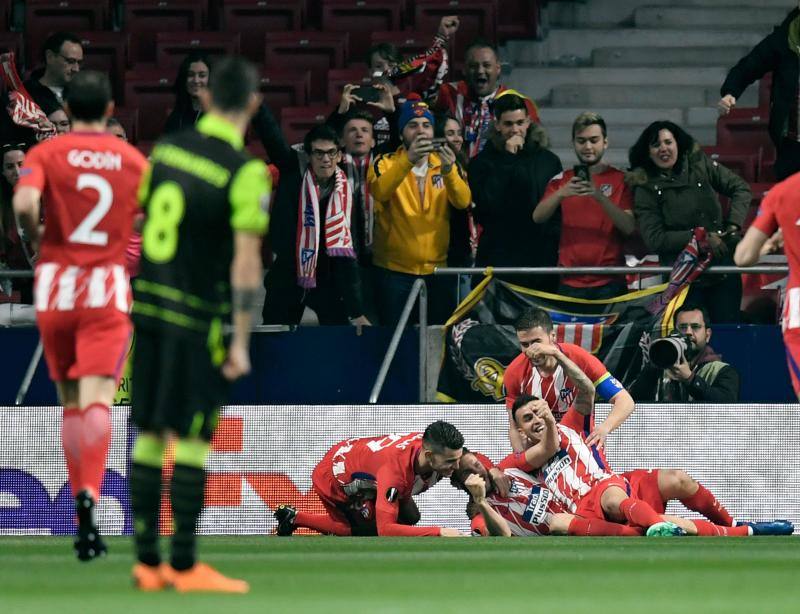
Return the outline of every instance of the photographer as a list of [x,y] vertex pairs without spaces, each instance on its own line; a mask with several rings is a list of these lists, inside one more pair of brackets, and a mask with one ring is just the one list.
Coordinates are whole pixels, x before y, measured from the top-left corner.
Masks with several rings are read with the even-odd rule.
[[658,401],[681,402],[689,401],[715,403],[739,402],[739,375],[733,367],[721,360],[708,343],[711,337],[710,321],[706,309],[700,305],[684,304],[675,314],[675,326],[678,334],[673,334],[678,347],[685,348],[683,352],[677,351],[678,360],[672,367],[660,368],[654,364],[653,355],[653,343],[648,344],[644,352],[645,363],[639,376],[629,389],[635,401]]

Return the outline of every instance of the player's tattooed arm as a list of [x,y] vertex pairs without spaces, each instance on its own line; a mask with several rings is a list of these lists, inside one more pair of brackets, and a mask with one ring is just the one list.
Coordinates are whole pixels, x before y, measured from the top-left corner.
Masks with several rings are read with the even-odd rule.
[[560,441],[556,423],[552,413],[546,401],[542,400],[534,401],[534,414],[544,421],[544,430],[539,441],[525,451],[525,461],[532,468],[537,469],[543,466],[551,457],[557,453],[560,448]]
[[583,415],[590,415],[594,409],[595,393],[594,384],[584,372],[569,358],[563,352],[558,351],[554,356],[563,369],[565,373],[576,386],[576,392],[573,404],[576,410]]
[[490,535],[508,537],[512,535],[508,524],[488,502],[485,495],[485,483],[483,479],[476,474],[470,474],[465,481],[465,485],[473,500],[477,506],[485,522]]

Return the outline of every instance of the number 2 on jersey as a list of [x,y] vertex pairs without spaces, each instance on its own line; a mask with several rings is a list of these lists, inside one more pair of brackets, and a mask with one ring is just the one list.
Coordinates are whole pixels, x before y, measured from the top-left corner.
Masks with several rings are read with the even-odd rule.
[[150,200],[148,211],[148,218],[143,230],[143,239],[142,246],[144,254],[152,263],[166,263],[174,257],[178,246],[178,227],[183,218],[185,207],[185,200],[184,193],[180,185],[175,182],[168,181],[159,185],[153,193]]
[[83,173],[78,175],[76,187],[79,192],[88,189],[95,190],[98,194],[98,200],[94,207],[70,235],[68,240],[73,243],[100,246],[106,246],[108,242],[108,232],[95,230],[111,208],[113,201],[113,189],[108,180],[99,175],[91,173]]

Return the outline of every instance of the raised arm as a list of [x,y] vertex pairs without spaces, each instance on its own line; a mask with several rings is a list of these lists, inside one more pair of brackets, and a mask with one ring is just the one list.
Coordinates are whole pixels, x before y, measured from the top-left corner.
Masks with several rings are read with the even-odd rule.
[[489,504],[486,498],[485,485],[483,478],[476,474],[470,474],[465,481],[465,485],[474,502],[477,506],[486,524],[486,526],[491,536],[511,537],[512,535],[510,528],[506,520],[500,516],[498,512]]

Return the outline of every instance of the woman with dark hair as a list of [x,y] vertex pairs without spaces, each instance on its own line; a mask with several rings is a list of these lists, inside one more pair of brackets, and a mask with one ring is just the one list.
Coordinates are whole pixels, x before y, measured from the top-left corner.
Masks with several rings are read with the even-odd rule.
[[[732,265],[733,248],[741,238],[741,228],[751,201],[751,192],[748,184],[736,174],[709,158],[689,134],[671,121],[655,121],[647,127],[629,151],[631,171],[628,180],[634,191],[634,210],[644,242],[649,249],[658,254],[662,264],[670,265],[691,239],[695,228],[705,229],[713,256],[712,265]],[[742,290],[741,275],[704,275],[692,284],[687,299],[705,305],[714,323],[738,322]],[[719,201],[717,193],[730,199],[729,211],[725,212]]]
[[[32,248],[21,237],[12,206],[12,199],[14,188],[20,178],[20,171],[23,165],[27,148],[25,143],[17,144],[4,144],[0,150],[0,263],[4,264],[6,268],[14,270],[32,270]],[[20,302],[24,304],[33,304],[33,278],[18,278],[13,280],[12,287],[20,293]]]
[[208,86],[211,66],[211,62],[205,53],[199,51],[191,53],[185,57],[180,66],[174,85],[176,98],[174,107],[167,119],[164,132],[168,134],[194,125],[203,113],[199,97],[199,92]]

